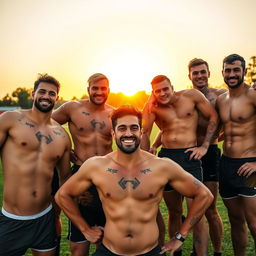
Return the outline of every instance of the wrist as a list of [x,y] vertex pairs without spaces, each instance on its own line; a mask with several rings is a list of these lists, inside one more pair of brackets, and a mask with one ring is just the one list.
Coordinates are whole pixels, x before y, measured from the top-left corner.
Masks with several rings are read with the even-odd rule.
[[176,238],[174,239],[181,241],[183,243],[185,241],[185,237],[180,234],[182,233],[176,232],[174,237]]

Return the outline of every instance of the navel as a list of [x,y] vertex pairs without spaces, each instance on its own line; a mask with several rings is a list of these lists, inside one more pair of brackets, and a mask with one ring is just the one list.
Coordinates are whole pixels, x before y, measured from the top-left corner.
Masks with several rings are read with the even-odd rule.
[[84,131],[84,129],[85,128],[81,127],[80,126],[79,131]]
[[107,192],[106,195],[106,197],[111,197],[111,194]]
[[32,196],[36,197],[37,196],[37,192],[35,191],[33,191],[32,194]]
[[26,146],[28,144],[26,142],[22,142],[21,144],[22,146]]
[[149,198],[153,198],[154,195],[151,193],[149,194]]

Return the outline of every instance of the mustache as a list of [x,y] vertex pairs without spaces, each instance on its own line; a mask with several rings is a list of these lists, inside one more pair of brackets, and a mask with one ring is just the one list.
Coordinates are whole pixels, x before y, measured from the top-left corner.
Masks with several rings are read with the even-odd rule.
[[127,139],[132,139],[136,140],[138,138],[135,136],[124,136],[120,137],[120,140]]

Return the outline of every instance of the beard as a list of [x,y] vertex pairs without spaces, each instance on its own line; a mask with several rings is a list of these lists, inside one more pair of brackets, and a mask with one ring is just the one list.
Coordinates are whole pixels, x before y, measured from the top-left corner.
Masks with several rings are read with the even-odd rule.
[[34,104],[36,108],[40,111],[44,113],[48,113],[49,112],[54,108],[54,104],[53,103],[49,101],[51,104],[46,107],[42,106],[39,101],[40,100],[35,100]]
[[[241,78],[237,77],[232,77],[228,79],[224,79],[225,83],[227,84],[229,88],[234,89],[239,87],[244,81],[244,77]],[[237,83],[233,85],[230,85],[229,82],[230,79],[237,79]]]
[[101,105],[105,104],[106,100],[107,102],[107,97],[105,97],[102,99],[103,100],[99,102],[95,100],[95,97],[91,95],[89,95],[89,97],[90,101],[96,105]]
[[[136,151],[140,144],[140,139],[134,136],[130,137],[120,137],[120,139],[115,141],[117,146],[123,153],[130,154]],[[122,141],[122,139],[134,139],[135,143],[133,145],[127,146],[123,146]]]

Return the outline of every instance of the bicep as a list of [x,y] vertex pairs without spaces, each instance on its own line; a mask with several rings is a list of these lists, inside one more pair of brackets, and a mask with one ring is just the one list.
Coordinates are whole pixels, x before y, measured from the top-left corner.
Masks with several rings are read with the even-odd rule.
[[69,120],[69,116],[67,112],[67,108],[66,108],[65,104],[61,106],[52,113],[52,118],[57,122],[62,125],[63,124],[67,123]]
[[3,145],[8,135],[8,132],[11,127],[12,122],[13,118],[11,113],[9,112],[5,112],[7,113],[0,114],[0,148]]

